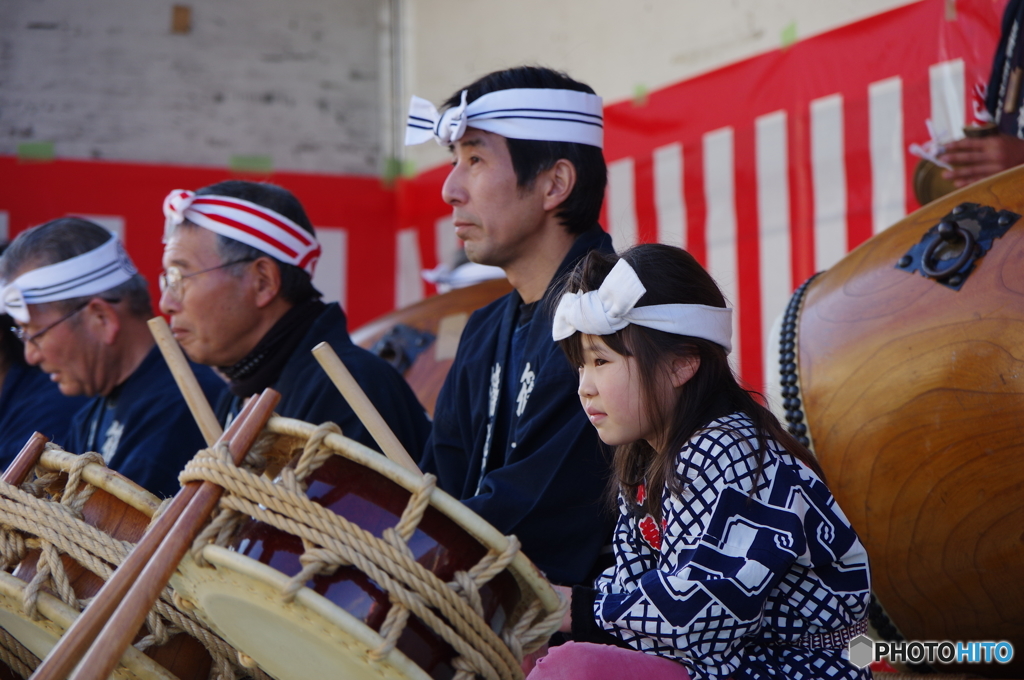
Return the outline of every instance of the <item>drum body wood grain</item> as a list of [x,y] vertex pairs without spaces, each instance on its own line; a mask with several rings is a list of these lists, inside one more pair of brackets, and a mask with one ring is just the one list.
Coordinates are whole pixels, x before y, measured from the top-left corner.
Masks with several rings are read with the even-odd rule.
[[[1002,174],[933,202],[862,245],[808,286],[799,318],[797,339],[800,395],[812,444],[837,500],[858,532],[870,555],[874,593],[907,640],[1007,640],[1024,650],[1024,254],[1024,219],[1018,221],[978,260],[959,291],[896,265],[927,231],[961,203],[968,202],[1024,214],[1024,168]],[[963,666],[959,670],[998,677],[1022,677],[1024,654],[1018,654],[1011,665],[990,664]]]

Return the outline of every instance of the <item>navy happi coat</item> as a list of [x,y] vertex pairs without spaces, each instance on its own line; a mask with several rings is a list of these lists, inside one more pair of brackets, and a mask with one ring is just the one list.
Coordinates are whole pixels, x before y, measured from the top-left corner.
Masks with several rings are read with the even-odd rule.
[[612,251],[611,238],[597,226],[577,238],[528,324],[520,327],[515,349],[511,346],[522,301],[516,290],[474,313],[463,330],[457,354],[435,406],[433,431],[420,466],[438,476],[440,486],[504,533],[517,535],[525,553],[555,584],[583,583],[610,537],[611,521],[603,510],[603,496],[609,473],[610,456],[600,448],[596,430],[588,421],[577,394],[578,374],[552,339],[553,299],[558,280],[590,250]]
[[[93,451],[100,453],[109,467],[160,497],[173,496],[179,489],[178,475],[185,465],[206,443],[187,406],[159,349],[154,345],[143,361],[127,380],[113,390],[110,395],[93,397],[74,417],[68,439],[61,445],[68,451],[78,453]],[[192,363],[191,367],[209,403],[216,403],[227,385],[210,368]]]
[[[353,343],[347,330],[346,317],[338,303],[331,303],[317,318],[287,362],[279,377],[272,386],[282,397],[275,411],[279,415],[317,424],[329,421],[339,425],[344,435],[378,451],[379,447],[311,353],[320,342],[328,342],[414,460],[418,458],[430,431],[430,423],[422,406],[402,376],[387,362]],[[240,411],[242,400],[226,391],[217,410],[219,421],[225,422]]]

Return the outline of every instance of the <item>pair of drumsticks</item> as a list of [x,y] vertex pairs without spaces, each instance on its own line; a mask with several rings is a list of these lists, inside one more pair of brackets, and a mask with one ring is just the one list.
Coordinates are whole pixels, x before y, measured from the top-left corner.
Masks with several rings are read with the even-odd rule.
[[[223,490],[211,481],[193,481],[183,486],[168,506],[74,623],[51,650],[32,676],[32,680],[63,680],[82,658],[70,680],[105,680],[114,669],[200,529],[214,509]],[[258,398],[249,401],[227,429],[223,432],[183,354],[162,317],[149,321],[150,328],[207,443],[227,443],[234,463],[240,464],[271,416],[282,395],[267,387]],[[417,474],[421,474],[417,466],[328,343],[320,343],[312,352],[386,455],[396,463]],[[47,438],[36,432],[4,474],[4,481],[20,484],[42,454]]]

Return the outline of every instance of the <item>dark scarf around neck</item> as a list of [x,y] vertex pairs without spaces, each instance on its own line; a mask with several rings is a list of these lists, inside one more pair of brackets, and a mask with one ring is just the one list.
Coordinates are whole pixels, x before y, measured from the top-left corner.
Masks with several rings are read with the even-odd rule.
[[229,380],[229,389],[236,396],[246,398],[276,383],[288,361],[317,318],[328,306],[318,299],[310,299],[305,302],[297,304],[287,311],[244,358],[234,365],[218,368]]

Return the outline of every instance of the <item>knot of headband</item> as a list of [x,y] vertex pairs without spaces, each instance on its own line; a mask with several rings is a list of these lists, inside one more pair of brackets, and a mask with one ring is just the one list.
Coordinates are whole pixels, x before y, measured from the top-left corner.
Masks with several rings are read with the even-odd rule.
[[448,109],[442,114],[427,100],[412,96],[406,131],[406,145],[420,144],[432,138],[445,147],[461,138],[468,126],[515,139],[578,143],[603,148],[603,116],[602,99],[597,95],[570,90],[522,88],[496,91],[483,95],[467,105],[467,90],[462,91],[460,105]]
[[185,190],[174,190],[164,199],[163,210],[165,217],[165,240],[174,228],[186,220],[193,224],[250,246],[282,262],[299,267],[312,276],[321,253],[321,246],[313,235],[282,214],[252,202],[231,197],[215,195],[197,195],[193,192]]
[[576,332],[593,335],[610,335],[631,323],[674,334],[695,337],[715,342],[731,353],[732,309],[695,304],[670,304],[635,307],[636,303],[646,291],[635,272],[625,260],[620,259],[596,291],[569,293],[564,294],[555,311],[552,336],[557,341],[569,337]]
[[138,273],[136,268],[116,236],[112,235],[110,239],[95,249],[60,262],[38,268],[25,273],[0,289],[0,313],[8,314],[17,321],[24,324],[30,321],[29,305],[98,295],[128,281]]

